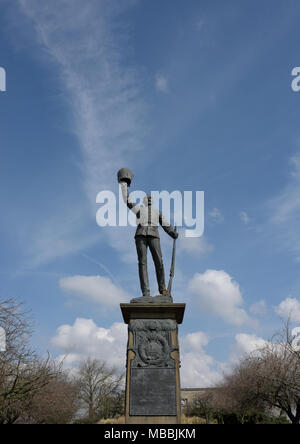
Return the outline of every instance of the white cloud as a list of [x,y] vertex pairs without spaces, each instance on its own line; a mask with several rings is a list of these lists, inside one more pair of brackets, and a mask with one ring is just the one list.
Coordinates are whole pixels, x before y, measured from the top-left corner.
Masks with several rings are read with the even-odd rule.
[[183,337],[181,341],[181,351],[182,363],[181,378],[183,387],[202,387],[213,386],[221,380],[223,372],[230,372],[232,365],[237,363],[246,356],[260,349],[269,343],[266,340],[253,334],[240,333],[235,335],[235,342],[230,348],[230,352],[229,361],[221,363],[214,360],[215,359],[204,351],[209,342],[208,336],[202,332],[195,332]]
[[286,299],[281,302],[278,306],[274,308],[275,312],[280,316],[284,318],[289,318],[294,322],[300,322],[300,301],[295,298],[287,297]]
[[157,90],[164,93],[168,93],[169,91],[169,83],[167,78],[161,74],[157,74],[155,77],[155,85]]
[[203,332],[197,332],[193,333],[190,333],[185,336],[182,342],[182,345],[186,348],[196,352],[202,350],[204,346],[208,345],[209,341],[209,339],[207,335]]
[[249,224],[251,220],[247,213],[244,211],[242,211],[239,213],[240,219],[245,225],[248,225]]
[[181,387],[195,387],[199,388],[213,386],[218,383],[221,379],[220,374],[216,371],[211,369],[214,363],[214,359],[203,351],[203,352],[197,354],[190,352],[182,352],[181,356],[181,360],[182,364],[180,377],[181,379]]
[[203,348],[208,344],[209,339],[205,333],[201,332],[195,332],[183,337],[180,342],[181,350],[181,358],[182,364],[180,378],[181,376],[181,387],[206,387],[215,385],[219,381],[221,376],[215,368],[217,364],[212,356],[208,355]]
[[222,223],[224,221],[224,217],[221,211],[217,208],[213,208],[208,214],[211,219],[215,222],[218,223]]
[[[122,323],[115,323],[109,328],[98,327],[92,319],[77,318],[73,325],[63,325],[58,328],[56,336],[51,340],[51,344],[63,352],[56,360],[60,361],[64,358],[64,365],[74,370],[83,359],[90,357],[106,361],[110,366],[114,366],[121,372],[125,371],[126,354],[127,344],[127,326]],[[209,338],[202,332],[194,332],[180,339],[180,355],[182,364],[181,373],[181,385],[187,387],[204,387],[214,385],[220,378],[220,374],[214,369],[217,365],[213,358],[206,353],[204,347],[208,344]]]
[[188,238],[183,235],[180,235],[178,243],[178,247],[179,251],[186,252],[195,255],[201,256],[210,253],[214,250],[214,246],[208,242],[204,236],[203,236],[196,238]]
[[228,323],[239,326],[248,323],[254,323],[242,307],[243,303],[243,297],[238,283],[233,280],[231,276],[224,271],[220,270],[207,270],[202,274],[196,273],[189,283],[188,288],[190,292],[196,295],[195,300],[202,310],[210,314],[218,316]]
[[254,314],[255,315],[262,315],[266,313],[266,308],[267,310],[266,304],[264,300],[261,300],[254,304],[250,307],[250,312]]
[[111,327],[107,328],[98,327],[92,319],[77,318],[73,325],[62,325],[57,330],[57,335],[50,341],[53,346],[62,350],[62,355],[59,357],[65,359],[64,363],[67,366],[75,367],[82,360],[88,357],[96,358],[107,362],[111,366],[115,366],[121,371],[125,371],[126,350],[127,338],[127,326],[122,323],[114,323]]
[[127,302],[130,298],[128,294],[113,283],[110,278],[98,275],[99,276],[83,276],[77,275],[75,276],[67,277],[60,279],[59,284],[63,290],[78,295],[81,299],[113,307],[116,307],[121,302]]
[[234,364],[247,355],[265,346],[268,342],[262,338],[255,336],[257,335],[253,335],[242,333],[240,333],[235,336],[236,343],[231,346],[230,362]]

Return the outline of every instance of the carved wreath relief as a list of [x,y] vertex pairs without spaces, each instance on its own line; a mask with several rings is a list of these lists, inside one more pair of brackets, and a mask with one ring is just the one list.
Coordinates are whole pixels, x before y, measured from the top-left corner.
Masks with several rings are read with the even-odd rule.
[[133,335],[133,346],[128,348],[135,353],[135,357],[131,362],[131,368],[145,367],[154,368],[160,367],[167,368],[175,368],[176,361],[171,357],[171,352],[179,348],[172,346],[172,331],[176,330],[176,323],[172,320],[159,320],[140,319],[134,320],[129,324],[129,329]]

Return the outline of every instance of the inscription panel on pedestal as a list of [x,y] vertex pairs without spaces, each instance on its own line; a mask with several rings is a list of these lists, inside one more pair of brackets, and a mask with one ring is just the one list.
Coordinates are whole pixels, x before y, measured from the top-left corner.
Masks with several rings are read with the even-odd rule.
[[139,319],[131,321],[129,328],[133,335],[133,345],[128,348],[135,353],[135,357],[130,361],[130,409],[130,415],[135,416],[170,416],[177,415],[176,396],[176,360],[172,357],[171,353],[179,348],[172,344],[172,332],[176,330],[176,322],[169,319]]
[[131,371],[130,396],[130,415],[135,416],[177,416],[176,399],[176,369],[174,368],[167,369],[161,368],[132,368]]

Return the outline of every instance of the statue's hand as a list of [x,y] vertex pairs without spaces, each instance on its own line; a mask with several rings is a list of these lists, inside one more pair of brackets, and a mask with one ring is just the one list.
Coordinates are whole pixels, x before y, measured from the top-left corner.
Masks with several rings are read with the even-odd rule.
[[173,239],[177,239],[179,236],[178,232],[173,231],[171,234],[171,236]]
[[131,181],[130,179],[122,178],[124,179],[120,179],[119,183],[123,183],[121,182],[127,183],[127,186],[130,187]]

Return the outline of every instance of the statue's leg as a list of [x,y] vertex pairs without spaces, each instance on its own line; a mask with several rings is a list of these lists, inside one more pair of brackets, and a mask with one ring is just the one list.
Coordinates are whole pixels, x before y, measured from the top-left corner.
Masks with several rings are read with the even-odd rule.
[[135,240],[136,244],[137,253],[138,259],[138,263],[140,283],[141,288],[143,296],[150,296],[149,281],[148,277],[147,262],[147,240],[146,236],[136,236]]
[[161,249],[160,243],[160,239],[155,237],[149,236],[148,235],[148,239],[149,247],[151,252],[155,267],[158,286],[160,294],[164,294],[162,293],[166,290],[165,281],[165,277],[164,268]]

